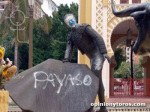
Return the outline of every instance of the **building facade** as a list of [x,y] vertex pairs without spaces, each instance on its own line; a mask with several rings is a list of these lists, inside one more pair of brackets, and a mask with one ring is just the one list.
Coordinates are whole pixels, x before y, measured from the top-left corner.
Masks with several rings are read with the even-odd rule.
[[54,1],[52,0],[51,0],[49,6],[50,6],[50,10],[51,12],[58,11],[58,7]]
[[34,11],[33,18],[36,19],[40,18],[42,15],[41,4],[42,6],[43,1],[41,0],[36,0],[35,2]]
[[0,18],[2,14],[2,13],[4,10],[9,0],[1,0],[0,3]]
[[[58,7],[56,4],[53,0],[50,1],[48,2],[47,1],[44,1],[45,6],[47,4],[48,15],[52,17],[53,16],[53,13],[54,11],[58,11]],[[46,9],[45,9],[46,10]],[[47,11],[46,11],[47,12]]]
[[[41,8],[42,2],[43,4],[42,0],[35,0],[34,14],[33,16],[35,20],[36,19],[37,19],[41,17],[42,16],[42,12]],[[10,0],[1,0],[0,3],[0,18],[7,4]]]
[[[105,42],[107,48],[108,54],[111,58],[111,64],[109,64],[106,60],[103,67],[103,69],[102,76],[105,89],[105,96],[108,98],[112,96],[114,92],[114,83],[112,79],[114,79],[114,69],[116,66],[117,65],[114,57],[114,52],[117,46],[122,42],[127,40],[127,32],[130,28],[132,31],[132,40],[135,41],[138,33],[137,29],[134,22],[133,18],[129,17],[119,18],[114,16],[111,10],[111,0],[80,0],[79,7],[79,23],[87,23],[91,25],[103,38]],[[120,11],[129,7],[132,6],[142,3],[146,1],[150,1],[150,0],[114,0],[115,4],[117,10]],[[144,79],[150,79],[150,69],[149,71],[150,63],[150,58],[146,57],[144,57],[144,59],[142,63],[142,65],[144,68]],[[78,53],[78,63],[81,64],[87,64],[90,68],[90,62],[88,58],[84,55],[82,55],[79,51]],[[145,94],[150,94],[150,88],[147,87],[150,86],[149,82],[145,82],[144,85],[145,91],[144,89]]]

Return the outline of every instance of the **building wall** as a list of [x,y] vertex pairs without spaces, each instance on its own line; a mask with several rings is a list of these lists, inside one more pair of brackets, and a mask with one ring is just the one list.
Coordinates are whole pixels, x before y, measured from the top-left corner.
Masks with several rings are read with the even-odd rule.
[[34,9],[34,13],[33,18],[36,19],[40,18],[42,16],[42,12],[41,8],[42,2],[41,0],[36,0]]
[[[34,19],[37,19],[41,17],[42,13],[41,7],[42,3],[42,1],[40,0],[36,0],[35,2],[34,13],[34,17],[33,15]],[[4,0],[0,1],[0,18],[2,14],[2,13],[4,10],[7,4],[10,0]]]
[[52,12],[57,11],[58,11],[58,7],[53,0],[52,2],[51,0],[50,5],[50,9]]
[[4,9],[6,6],[9,0],[3,0],[1,1],[0,2],[0,18],[2,14],[2,13],[4,10]]

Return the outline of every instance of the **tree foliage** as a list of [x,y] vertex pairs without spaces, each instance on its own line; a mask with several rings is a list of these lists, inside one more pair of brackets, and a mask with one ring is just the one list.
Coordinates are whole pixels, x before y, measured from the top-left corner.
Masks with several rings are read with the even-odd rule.
[[[115,68],[114,77],[117,78],[129,78],[131,75],[131,66],[130,64],[132,63],[127,63],[126,61],[126,57],[124,51],[125,42],[122,42],[122,44],[121,42],[115,52],[115,58],[117,65]],[[141,65],[142,59],[142,58],[141,56],[139,60],[141,61],[139,63],[135,63],[133,64],[133,68],[134,78],[138,79],[143,78],[144,72],[144,70]]]
[[123,54],[125,54],[122,52],[124,52],[122,48],[117,48],[115,51],[115,58],[117,65],[115,68],[116,71],[120,66],[123,61],[125,61],[126,58],[125,57]]
[[[51,35],[51,39],[52,41],[51,40],[52,55],[51,53],[52,57],[52,58],[60,60],[63,60],[64,59],[64,55],[66,47],[67,38],[68,34],[69,33],[71,29],[65,25],[64,20],[64,16],[69,13],[71,13],[75,15],[76,19],[78,18],[78,5],[73,3],[73,4],[69,5],[71,6],[69,8],[68,5],[60,5],[58,8],[58,12],[56,13],[55,11],[53,14],[53,20],[52,18],[53,27],[50,33]],[[72,58],[72,62],[77,62],[77,49],[75,48],[73,52]]]
[[[68,33],[72,30],[66,26],[63,19],[65,15],[69,13],[73,13],[75,16],[77,20],[78,16],[78,5],[73,3],[73,4],[70,5],[70,7],[67,5],[60,5],[58,8],[58,12],[54,12],[53,15],[53,17],[49,17],[48,20],[50,21],[51,25],[49,30],[49,34],[48,35],[46,30],[45,32],[45,28],[42,28],[41,25],[42,18],[38,19],[39,20],[34,20],[33,31],[33,65],[35,66],[40,63],[50,58],[52,59],[63,60],[66,47],[67,37]],[[19,70],[22,71],[28,69],[28,48],[29,50],[28,44],[21,44],[19,47]],[[14,56],[13,58],[14,53],[14,49],[13,47],[9,47],[6,52],[4,57],[8,57],[12,60],[14,60]],[[73,52],[72,58],[72,62],[77,62],[77,49],[75,48]],[[6,43],[9,43],[7,44],[11,43],[7,41]]]
[[[131,75],[131,68],[130,63],[122,62],[119,68],[115,71],[114,76],[116,78],[129,78]],[[133,68],[134,78],[139,79],[143,78],[144,74],[144,70],[139,62],[139,64],[134,63],[133,66]]]

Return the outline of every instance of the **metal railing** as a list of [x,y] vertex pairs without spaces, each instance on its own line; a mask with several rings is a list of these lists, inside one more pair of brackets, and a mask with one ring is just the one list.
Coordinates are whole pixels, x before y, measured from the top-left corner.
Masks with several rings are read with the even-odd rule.
[[150,88],[149,90],[150,84],[150,79],[133,79],[129,78],[131,79],[110,79],[110,84],[111,82],[110,86],[114,86],[114,90],[111,90],[110,93],[111,97],[150,97]]

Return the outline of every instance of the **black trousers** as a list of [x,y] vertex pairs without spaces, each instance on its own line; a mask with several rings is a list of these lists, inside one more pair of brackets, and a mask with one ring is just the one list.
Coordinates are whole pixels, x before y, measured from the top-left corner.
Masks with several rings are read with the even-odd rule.
[[[91,58],[90,56],[91,67],[91,71],[95,73],[94,74],[99,78],[99,88],[98,93],[99,101],[100,103],[104,103],[105,101],[104,90],[105,92],[104,86],[102,80],[102,70],[105,59],[103,55],[104,54],[99,53],[101,52],[97,50],[95,51],[93,51]],[[101,108],[101,109],[105,109],[107,107],[104,106],[102,107]]]

